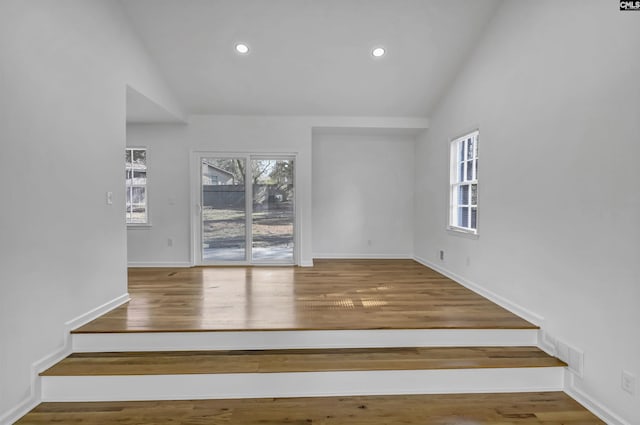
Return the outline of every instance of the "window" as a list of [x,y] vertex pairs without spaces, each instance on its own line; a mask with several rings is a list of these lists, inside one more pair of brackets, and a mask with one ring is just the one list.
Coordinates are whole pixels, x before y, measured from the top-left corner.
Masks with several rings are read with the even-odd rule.
[[126,204],[126,224],[148,224],[147,183],[147,152],[145,148],[126,148],[125,153]]
[[452,141],[450,151],[450,208],[449,229],[473,234],[477,234],[478,214],[478,146],[479,132],[475,131]]

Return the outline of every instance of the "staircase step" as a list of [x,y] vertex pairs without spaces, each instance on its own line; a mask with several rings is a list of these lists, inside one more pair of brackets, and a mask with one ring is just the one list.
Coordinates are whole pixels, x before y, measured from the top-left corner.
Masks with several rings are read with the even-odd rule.
[[75,403],[42,403],[15,425],[63,423],[113,425],[154,424],[224,424],[245,425],[268,424],[316,424],[333,425],[356,424],[379,425],[399,424],[416,425],[470,424],[481,425],[509,424],[514,425],[540,424],[553,425],[600,425],[605,424],[575,401],[562,392],[543,393],[426,395],[263,399],[123,402]]
[[564,363],[534,347],[415,347],[411,348],[305,349],[283,350],[209,351],[99,353],[74,353],[44,372],[42,376],[158,375],[189,374],[256,373],[343,371],[381,370],[413,370],[538,367],[563,367]]
[[281,397],[311,397],[345,395],[421,394],[544,391],[555,391],[563,389],[565,364],[534,347],[491,347],[455,348],[451,347],[341,349],[180,352],[114,353],[95,353],[73,354],[41,374],[42,396],[43,401],[89,401],[211,399]]

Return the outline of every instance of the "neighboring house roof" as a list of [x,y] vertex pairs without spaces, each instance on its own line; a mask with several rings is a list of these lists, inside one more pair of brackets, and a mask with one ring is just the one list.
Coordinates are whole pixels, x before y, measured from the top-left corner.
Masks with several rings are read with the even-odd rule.
[[205,160],[203,160],[203,165],[207,165],[207,166],[216,170],[217,172],[222,173],[229,176],[230,178],[234,178],[234,177],[233,173],[231,173],[216,166],[212,164]]

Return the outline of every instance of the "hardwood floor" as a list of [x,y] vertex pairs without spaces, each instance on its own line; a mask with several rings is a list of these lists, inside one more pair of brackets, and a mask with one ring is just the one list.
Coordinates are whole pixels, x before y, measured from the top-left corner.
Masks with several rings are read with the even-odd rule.
[[436,272],[411,260],[316,260],[314,268],[284,267],[225,267],[129,269],[130,302],[74,331],[75,333],[249,330],[398,329],[531,329],[535,326]]
[[115,353],[74,353],[41,374],[43,376],[79,376],[185,374],[253,373],[374,370],[409,370],[432,369],[548,367],[565,366],[562,362],[533,347],[424,347],[420,348],[376,348],[232,351],[143,352]]
[[354,425],[392,425],[396,424],[417,425],[523,425],[534,424],[557,425],[592,425],[604,423],[562,392],[542,393],[476,394],[345,397],[216,400],[131,402],[63,403],[43,403],[16,423],[20,425],[32,425],[56,423],[90,425],[176,424],[247,425],[283,424]]
[[[76,330],[75,334],[92,333],[233,331],[410,329],[537,329],[533,325],[430,269],[410,260],[317,260],[314,268],[278,267],[237,267],[129,269],[130,302]],[[377,425],[411,424],[460,425],[506,424],[587,425],[604,423],[562,392],[524,393],[361,396],[117,402],[42,403],[16,423],[21,425],[56,423],[90,425],[175,424],[256,425],[260,424]],[[346,348],[144,352],[74,353],[42,374],[44,379],[59,380],[68,378],[128,375],[174,375],[232,373],[275,374],[283,372],[360,371],[385,371],[441,369],[558,367],[565,364],[534,347],[501,347]]]

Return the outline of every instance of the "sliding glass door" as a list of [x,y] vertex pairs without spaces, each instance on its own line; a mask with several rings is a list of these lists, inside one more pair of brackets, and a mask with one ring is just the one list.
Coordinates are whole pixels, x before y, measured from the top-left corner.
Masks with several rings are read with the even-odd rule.
[[200,177],[200,215],[199,238],[201,242],[201,264],[295,264],[294,251],[295,206],[294,187],[294,159],[289,157],[251,156],[238,156],[233,157],[205,156],[199,157]]
[[201,220],[202,262],[246,261],[246,191],[245,178],[246,158],[201,158]]
[[251,236],[252,240],[252,251],[251,255],[254,262],[279,262],[294,263],[294,190],[293,179],[294,165],[292,159],[251,159],[251,168],[253,175],[252,191],[253,191]]

